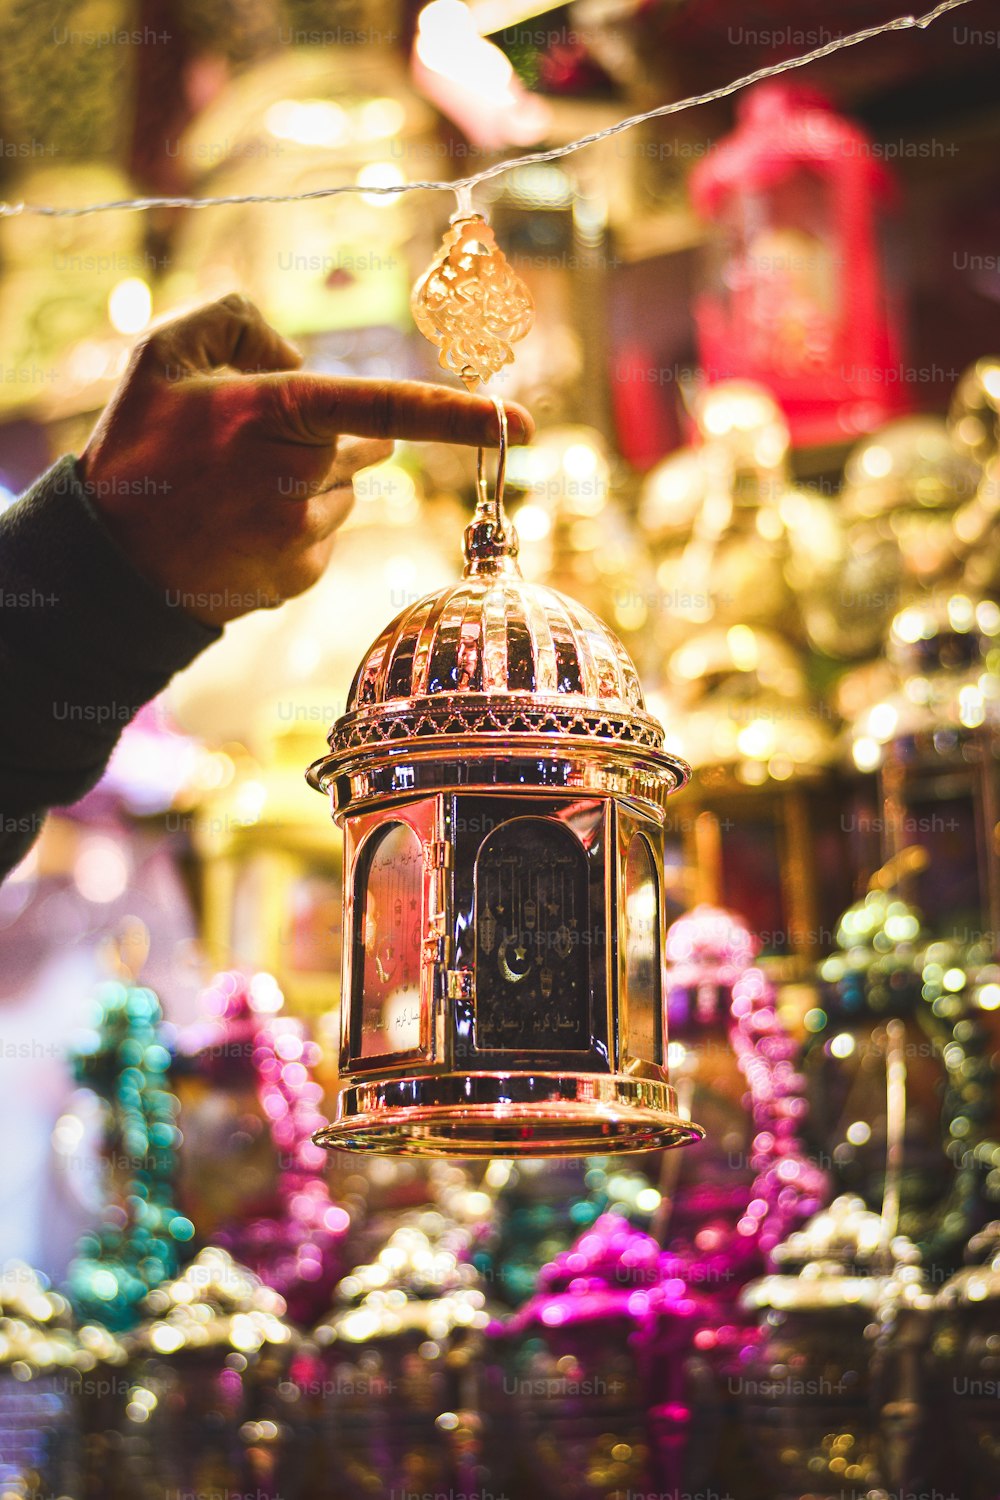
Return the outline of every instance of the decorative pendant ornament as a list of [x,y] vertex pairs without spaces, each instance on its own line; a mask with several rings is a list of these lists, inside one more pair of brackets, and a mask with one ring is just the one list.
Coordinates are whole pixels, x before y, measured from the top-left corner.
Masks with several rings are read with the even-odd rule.
[[82,1237],[68,1272],[67,1292],[78,1315],[117,1331],[128,1330],[138,1317],[139,1304],[149,1290],[176,1272],[181,1246],[193,1238],[194,1226],[175,1206],[176,1152],[181,1137],[176,1124],[178,1100],[166,1085],[171,1062],[158,996],[133,981],[142,959],[130,970],[122,948],[121,978],[101,985],[94,1007],[94,1028],[75,1058],[76,1076],[106,1102],[107,1110],[107,1146],[110,1186],[102,1223]]
[[[22,1262],[8,1261],[0,1274],[0,1494],[7,1500],[40,1500],[44,1496],[79,1494],[84,1487],[84,1470],[89,1481],[95,1477],[93,1465],[86,1461],[84,1433],[87,1429],[86,1451],[107,1457],[103,1404],[93,1393],[112,1388],[112,1367],[124,1363],[124,1348],[114,1336],[92,1325],[76,1328],[68,1300],[50,1289],[47,1279]],[[105,1472],[105,1485],[85,1492],[108,1494]]]
[[865,134],[850,118],[840,116],[814,91],[773,79],[746,93],[737,108],[738,124],[691,173],[689,189],[696,212],[717,225],[714,275],[694,306],[700,366],[724,377],[756,380],[772,390],[786,413],[796,446],[807,447],[842,440],[845,433],[869,432],[911,405],[906,385],[900,378],[900,336],[895,308],[877,246],[883,213],[896,199],[896,184]]
[[[334,817],[345,827],[345,933],[340,1072],[343,1083],[336,1120],[314,1138],[322,1145],[466,1156],[644,1149],[698,1139],[702,1130],[681,1116],[666,1070],[663,970],[662,835],[666,797],[688,779],[688,766],[663,750],[663,727],[646,710],[636,669],[618,639],[590,612],[553,590],[523,581],[517,562],[518,538],[502,506],[508,432],[504,407],[498,400],[499,458],[493,494],[480,448],[476,511],[466,531],[463,580],[406,608],[381,632],[354,676],[346,713],[330,730],[330,753],[311,768],[308,780],[331,797]],[[445,303],[477,360],[494,301],[481,289]],[[374,932],[376,949],[391,942],[397,960],[390,975],[374,963],[367,943]],[[500,366],[488,360],[474,367],[461,357],[467,383]],[[523,325],[522,309],[503,331],[501,365],[509,358],[509,333]],[[420,918],[404,928],[393,917],[398,898]],[[461,265],[446,283],[461,292]]]
[[969,1243],[966,1266],[951,1278],[936,1296],[937,1315],[932,1345],[935,1362],[935,1389],[943,1394],[947,1425],[953,1434],[947,1448],[955,1467],[951,1471],[962,1483],[962,1493],[991,1495],[1000,1489],[1000,1442],[997,1431],[995,1405],[997,1350],[1000,1345],[1000,1224],[994,1221]]
[[820,966],[822,1007],[805,1054],[820,1122],[819,1134],[841,1184],[875,1201],[882,1181],[878,1168],[880,1127],[870,1101],[881,1085],[883,1051],[877,1043],[877,1024],[894,1015],[910,1029],[911,1072],[920,1069],[920,1084],[912,1100],[901,1221],[905,1234],[916,1244],[930,1273],[939,1281],[956,1267],[969,1236],[995,1213],[1000,1196],[1000,1126],[993,1084],[996,1068],[994,1011],[1000,1007],[1000,972],[987,936],[967,943],[927,939],[919,912],[901,898],[894,885],[927,866],[927,851],[911,845],[876,875],[871,892],[845,912],[836,930],[839,950]]
[[867,895],[844,912],[837,929],[838,950],[819,967],[821,1009],[814,1010],[803,1062],[811,1081],[817,1141],[831,1154],[831,1167],[841,1187],[860,1194],[873,1206],[882,1190],[882,1112],[877,1107],[884,1071],[883,1025],[890,1018],[906,1027],[912,1079],[900,1223],[906,1236],[916,1244],[930,1273],[939,1281],[955,1270],[968,1237],[995,1211],[1000,1192],[1000,1126],[995,1103],[995,1043],[990,1009],[1000,1005],[1000,974],[987,936],[967,943],[939,940],[928,942],[919,911],[902,898],[901,888],[929,864],[926,849],[909,845],[877,872]]
[[698,1293],[665,1280],[659,1245],[616,1213],[606,1213],[540,1271],[537,1293],[503,1325],[492,1328],[486,1387],[486,1432],[495,1441],[488,1469],[497,1489],[509,1493],[552,1496],[562,1500],[604,1500],[611,1495],[709,1493],[705,1474],[677,1464],[692,1428],[704,1425],[704,1409],[694,1413],[686,1406],[695,1336],[712,1321],[714,1307]]
[[476,1427],[477,1381],[485,1332],[495,1318],[482,1286],[482,1278],[468,1258],[471,1234],[432,1208],[407,1215],[369,1262],[358,1265],[340,1282],[335,1309],[314,1330],[309,1364],[303,1360],[305,1402],[316,1437],[305,1493],[343,1500],[363,1495],[389,1500],[394,1496],[417,1493],[458,1496],[488,1493],[474,1456]]
[[459,377],[471,392],[513,360],[513,345],[529,332],[534,322],[534,305],[530,292],[497,245],[493,231],[481,214],[460,210],[453,219],[435,259],[414,287],[410,306],[418,330],[439,349],[439,365]]
[[898,1229],[907,1101],[906,1041],[903,1023],[893,1019],[886,1028],[886,1143],[881,1213],[868,1212],[860,1198],[843,1195],[773,1251],[779,1272],[750,1285],[742,1296],[743,1309],[757,1314],[761,1325],[744,1352],[739,1403],[742,1422],[753,1436],[769,1493],[783,1497],[838,1494],[913,1493],[917,1486],[921,1412],[913,1393],[919,1389],[921,1351],[929,1333],[928,1316],[932,1306],[917,1248]]
[[[758,1319],[756,1337],[748,1336],[741,1363],[737,1403],[740,1424],[753,1444],[754,1460],[769,1494],[789,1500],[801,1495],[858,1497],[887,1492],[886,1460],[890,1456],[878,1426],[891,1418],[889,1401],[880,1412],[874,1397],[873,1336],[895,1319],[900,1297],[925,1297],[916,1249],[902,1237],[893,1239],[891,1261],[884,1261],[883,1216],[867,1211],[860,1199],[844,1195],[780,1247],[776,1256],[779,1271],[747,1286],[741,1300],[744,1311]],[[891,1493],[914,1493],[912,1480]]]
[[202,1250],[180,1277],[153,1290],[144,1305],[145,1318],[133,1335],[123,1434],[129,1496],[254,1496],[256,1500],[297,1500],[301,1496],[302,1438],[292,1386],[293,1364],[302,1342],[286,1318],[284,1299],[223,1251],[212,1247]]
[[826,1174],[808,1155],[801,1135],[808,1112],[805,1080],[796,1065],[799,1045],[778,1017],[776,989],[754,961],[759,944],[739,916],[704,902],[672,924],[667,937],[669,1017],[680,1047],[689,1048],[690,1075],[697,1087],[700,1051],[712,1052],[714,1027],[724,1020],[736,1065],[747,1086],[741,1104],[750,1116],[752,1133],[744,1164],[754,1173],[748,1184],[740,1184],[731,1151],[724,1176],[734,1179],[733,1185],[712,1188],[710,1163],[704,1159],[693,1171],[694,1182],[671,1194],[669,1223],[663,1213],[660,1228],[673,1274],[692,1286],[713,1286],[716,1301],[732,1301],[751,1277],[767,1267],[776,1245],[817,1211],[830,1194]]
[[[319,1110],[323,1090],[311,1073],[319,1058],[319,1046],[307,1038],[298,1019],[281,1014],[282,994],[270,975],[260,974],[249,980],[233,972],[216,975],[204,999],[211,1019],[189,1030],[186,1040],[199,1076],[218,1089],[242,1085],[254,1088],[277,1158],[277,1180],[273,1197],[249,1215],[235,1214],[215,1231],[212,1239],[283,1297],[293,1321],[310,1322],[326,1309],[335,1284],[343,1272],[343,1241],[352,1220],[345,1209],[333,1202],[324,1174],[327,1158],[310,1137],[324,1122]],[[241,1165],[238,1159],[228,1165],[239,1174]]]

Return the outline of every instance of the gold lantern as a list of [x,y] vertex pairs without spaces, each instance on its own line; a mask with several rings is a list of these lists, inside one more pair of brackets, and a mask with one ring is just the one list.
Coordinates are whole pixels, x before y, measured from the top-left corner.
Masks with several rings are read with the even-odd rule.
[[466,533],[463,580],[404,608],[376,639],[355,675],[345,713],[330,730],[330,753],[310,768],[309,781],[330,796],[335,819],[344,826],[344,935],[340,1096],[336,1119],[315,1137],[326,1146],[462,1156],[604,1152],[688,1143],[703,1132],[680,1114],[665,1066],[662,825],[667,796],[687,780],[688,766],[663,750],[662,726],[646,711],[636,670],[618,639],[592,613],[551,589],[523,581],[517,562],[518,538],[502,507],[507,425],[499,402],[500,454],[495,493],[489,496],[481,451],[478,505]]

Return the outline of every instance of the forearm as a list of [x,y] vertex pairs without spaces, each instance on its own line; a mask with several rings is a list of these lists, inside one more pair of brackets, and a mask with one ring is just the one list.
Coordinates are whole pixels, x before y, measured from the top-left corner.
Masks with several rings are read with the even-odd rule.
[[0,878],[23,856],[39,829],[47,809],[76,801],[99,779],[120,733],[140,707],[221,633],[174,607],[138,574],[108,534],[80,484],[74,459],[61,459],[0,520]]

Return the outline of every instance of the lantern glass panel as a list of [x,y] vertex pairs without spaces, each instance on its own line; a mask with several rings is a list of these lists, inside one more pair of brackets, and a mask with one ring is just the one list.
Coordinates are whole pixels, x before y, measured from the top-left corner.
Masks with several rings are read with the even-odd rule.
[[663,1065],[663,1036],[660,970],[660,899],[654,858],[647,840],[641,835],[634,835],[629,844],[625,865],[624,896],[624,929],[625,969],[624,1008],[628,1057]]
[[421,976],[423,849],[415,830],[402,822],[392,822],[371,835],[358,860],[355,879],[355,938],[352,1054],[359,1059],[411,1053],[422,1045]]
[[588,858],[578,838],[556,819],[527,816],[513,819],[491,833],[482,844],[476,862],[476,1045],[484,1049],[536,1048],[579,1051],[589,1049],[591,1036],[589,947],[582,939],[590,932]]

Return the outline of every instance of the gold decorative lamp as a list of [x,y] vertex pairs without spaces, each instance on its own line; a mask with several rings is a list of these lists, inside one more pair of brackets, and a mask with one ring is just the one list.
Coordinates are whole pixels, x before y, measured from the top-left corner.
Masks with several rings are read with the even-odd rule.
[[461,1156],[611,1151],[677,1144],[699,1138],[702,1131],[680,1115],[665,1067],[662,829],[666,797],[687,779],[688,767],[662,749],[663,731],[646,709],[635,668],[617,638],[589,610],[519,575],[516,534],[502,505],[507,422],[498,402],[502,441],[495,496],[489,497],[480,454],[479,503],[465,535],[464,579],[403,610],[377,638],[356,673],[345,714],[330,731],[331,753],[310,768],[310,783],[331,795],[334,816],[345,829],[345,925],[340,1094],[337,1119],[315,1137],[322,1145]]

